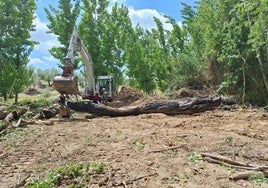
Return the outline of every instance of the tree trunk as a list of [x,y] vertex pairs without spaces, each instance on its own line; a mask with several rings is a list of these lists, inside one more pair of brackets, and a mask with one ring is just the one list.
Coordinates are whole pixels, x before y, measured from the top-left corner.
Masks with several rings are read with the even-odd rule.
[[[263,62],[261,56],[261,51],[259,47],[257,47],[256,51],[256,55],[260,68],[260,69],[262,76],[266,91],[266,95],[268,92],[268,82],[266,74],[264,69]],[[248,9],[247,11],[247,17],[250,27],[251,29],[252,27],[252,23],[250,15]]]
[[262,59],[261,58],[260,50],[257,50],[257,57],[260,67],[261,72],[263,79],[266,91],[266,95],[268,92],[268,83],[266,75],[264,68]]
[[156,101],[150,102],[136,106],[121,108],[114,108],[100,104],[97,104],[85,101],[83,102],[68,102],[68,106],[73,110],[81,112],[85,112],[93,114],[96,116],[108,116],[112,117],[123,116],[135,115],[153,113],[163,113],[168,115],[187,114],[191,114],[203,112],[209,110],[213,110],[219,106],[221,102],[221,98],[217,96],[213,97],[194,98],[189,100],[181,101]]
[[6,92],[3,92],[2,96],[3,96],[4,101],[7,102],[8,97]]
[[15,101],[14,101],[16,105],[18,102],[18,93],[16,93],[15,96]]

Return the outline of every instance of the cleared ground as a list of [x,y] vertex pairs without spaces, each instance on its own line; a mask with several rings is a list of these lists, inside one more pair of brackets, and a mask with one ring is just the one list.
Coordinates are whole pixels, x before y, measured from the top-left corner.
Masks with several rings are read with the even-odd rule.
[[84,118],[86,114],[74,113],[72,119],[53,118],[54,125],[30,125],[26,128],[17,130],[4,136],[0,141],[0,187],[13,187],[18,184],[25,185],[33,180],[44,181],[52,170],[63,167],[71,163],[94,164],[100,163],[104,165],[103,171],[96,173],[91,172],[89,180],[80,177],[72,179],[70,184],[66,179],[57,185],[61,187],[69,187],[71,183],[88,187],[161,187],[165,188],[178,187],[229,187],[268,187],[268,183],[259,183],[242,180],[236,181],[230,180],[229,176],[238,170],[221,165],[212,164],[201,159],[199,154],[203,152],[218,154],[236,160],[253,163],[260,165],[268,165],[268,114],[260,111],[249,109],[238,109],[233,112],[220,110],[211,111],[193,115],[185,115],[169,116],[162,114],[149,114],[136,116],[112,118],[104,117],[88,120]]

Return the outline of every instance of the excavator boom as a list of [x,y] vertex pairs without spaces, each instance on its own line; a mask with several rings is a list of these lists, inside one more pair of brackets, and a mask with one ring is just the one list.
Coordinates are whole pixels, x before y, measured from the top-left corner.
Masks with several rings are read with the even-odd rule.
[[64,72],[60,75],[54,77],[53,84],[54,87],[59,93],[64,94],[69,94],[74,95],[81,94],[81,92],[79,92],[78,85],[78,77],[74,75],[73,68],[75,57],[77,53],[79,53],[83,60],[86,70],[86,90],[88,93],[89,91],[92,96],[95,94],[95,87],[94,74],[92,60],[83,42],[80,38],[76,29],[74,29],[70,39],[69,47],[68,48],[68,52],[65,58],[66,65],[62,66],[63,71]]

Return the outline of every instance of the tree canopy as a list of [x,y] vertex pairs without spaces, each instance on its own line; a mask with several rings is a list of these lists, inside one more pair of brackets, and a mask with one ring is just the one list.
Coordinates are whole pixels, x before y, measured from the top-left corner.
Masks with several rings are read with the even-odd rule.
[[[164,15],[166,22],[155,16],[154,20],[156,27],[148,30],[138,25],[133,25],[129,15],[128,7],[116,3],[111,6],[109,0],[95,0],[91,1],[85,0],[59,0],[57,7],[48,6],[45,10],[49,21],[48,27],[57,37],[62,46],[51,48],[50,53],[61,62],[59,66],[63,65],[68,48],[70,36],[74,27],[78,28],[79,34],[93,60],[95,76],[102,75],[110,75],[115,77],[118,85],[123,83],[138,87],[149,94],[158,91],[175,90],[182,87],[193,87],[205,85],[223,95],[232,95],[239,103],[257,105],[265,105],[268,101],[268,23],[268,5],[267,0],[256,1],[252,0],[201,0],[193,6],[182,3],[183,8],[180,14],[183,19],[180,23],[168,15]],[[28,82],[25,76],[23,84],[16,79],[19,75],[27,75],[32,73],[25,69],[29,54],[33,48],[34,42],[29,40],[35,6],[34,0],[27,1],[19,0],[8,0],[0,2],[1,17],[0,22],[1,31],[0,44],[0,92],[6,98],[8,94],[20,92]],[[171,29],[166,28],[164,24],[171,24]],[[79,68],[78,60],[74,68]]]
[[33,49],[35,42],[30,40],[30,31],[34,30],[32,24],[34,17],[34,12],[36,7],[34,0],[6,0],[0,2],[0,12],[1,16],[0,23],[0,92],[4,99],[6,101],[10,94],[15,94],[15,103],[18,99],[18,93],[22,92],[25,88],[30,83],[32,71],[27,68],[28,58],[30,53]]

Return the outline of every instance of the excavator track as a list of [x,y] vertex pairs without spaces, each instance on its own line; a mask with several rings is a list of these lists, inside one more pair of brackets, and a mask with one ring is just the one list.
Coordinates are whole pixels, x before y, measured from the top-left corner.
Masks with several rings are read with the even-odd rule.
[[76,76],[55,76],[53,81],[53,85],[54,89],[58,91],[60,94],[64,94],[75,95],[80,94],[78,87],[78,77]]

